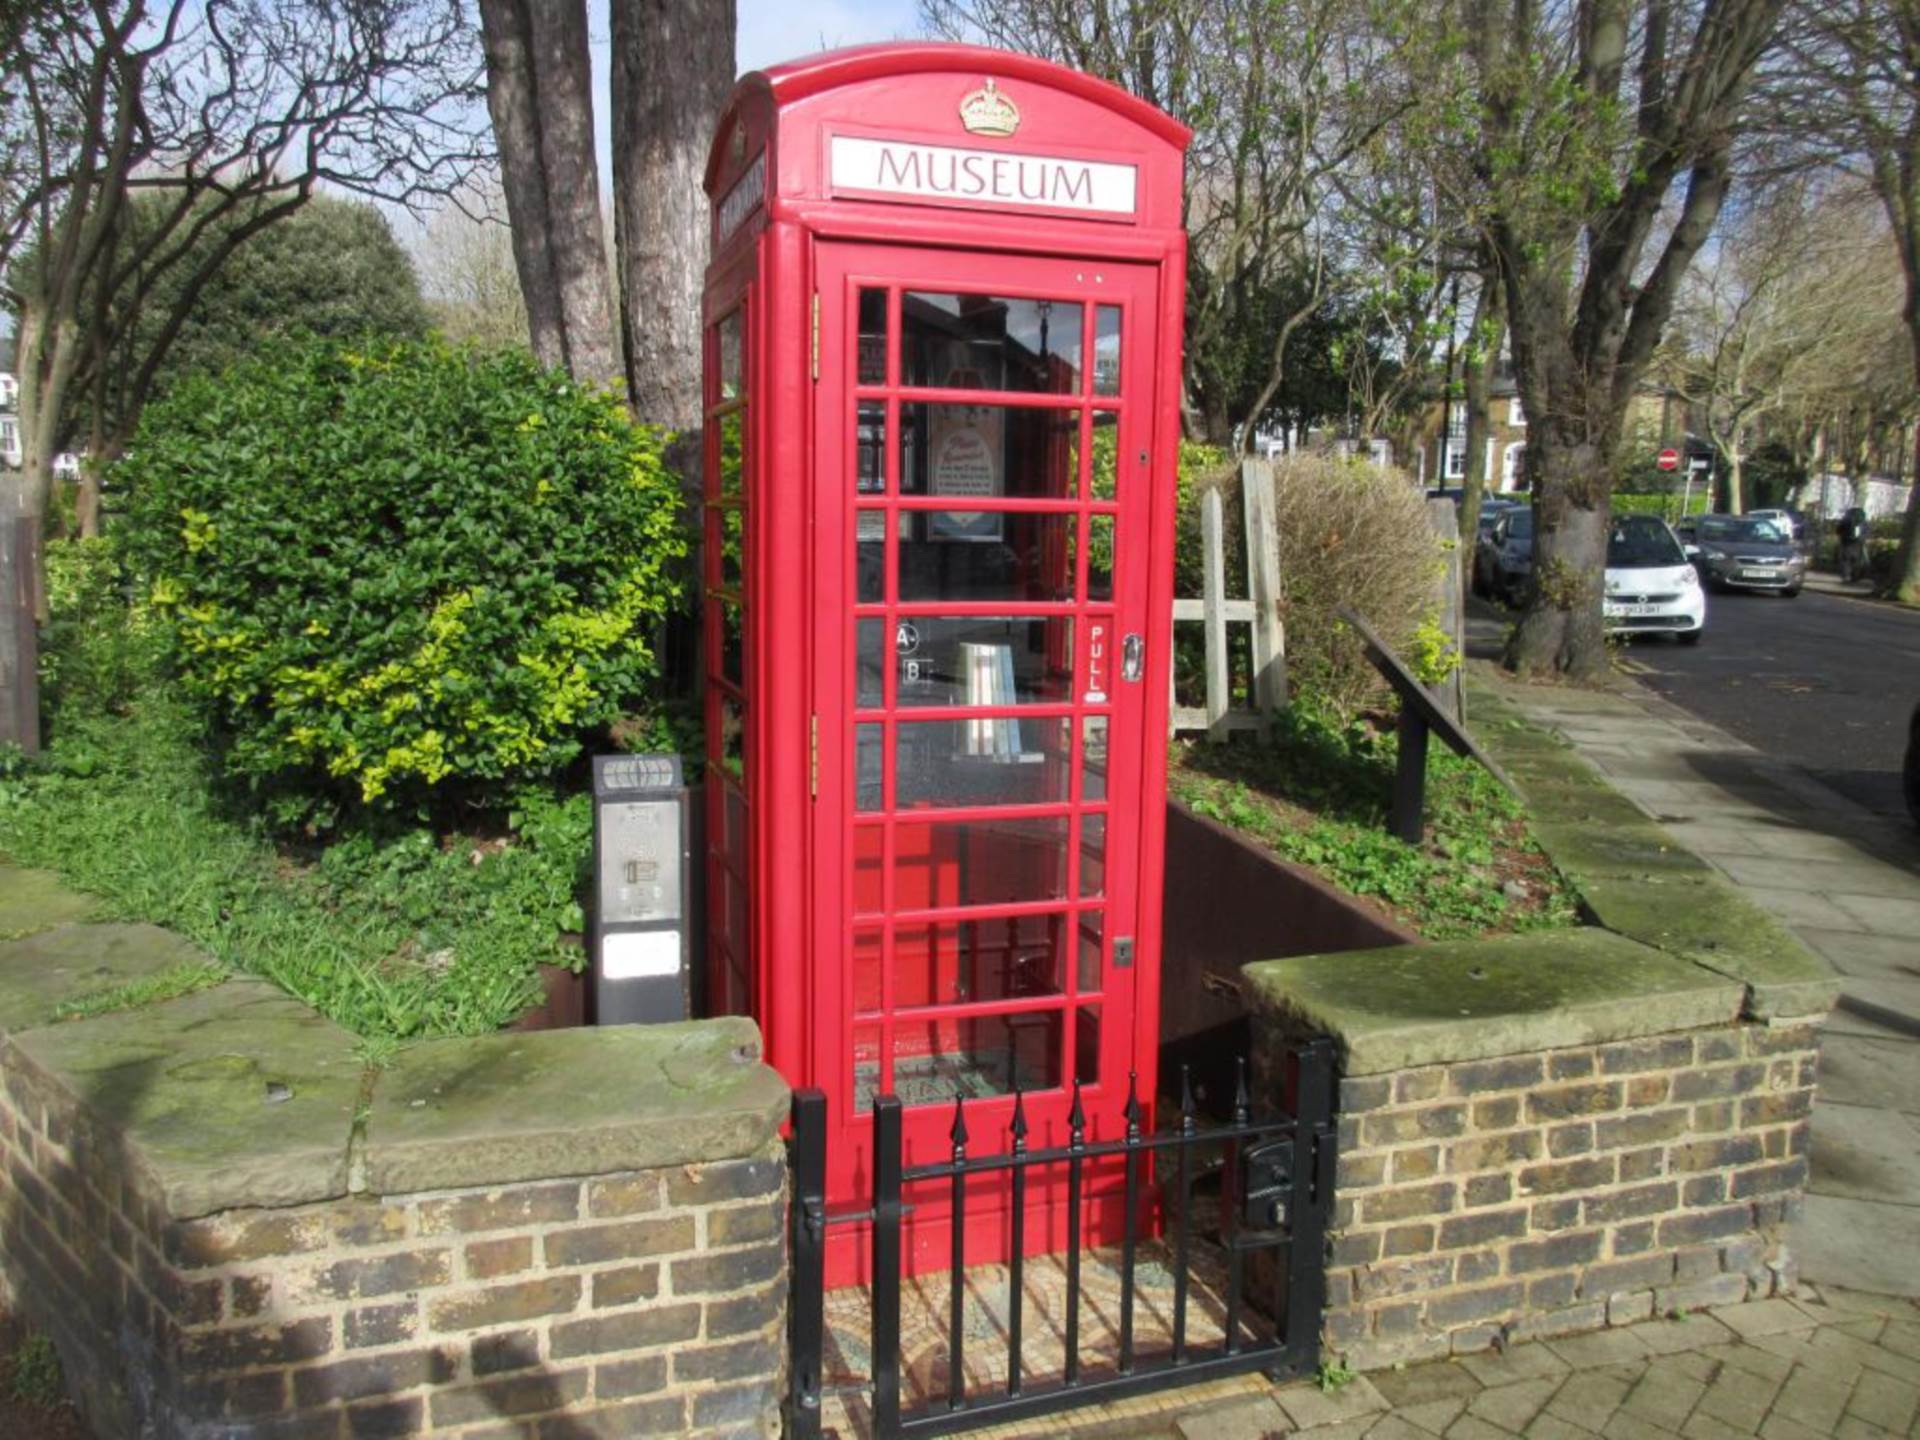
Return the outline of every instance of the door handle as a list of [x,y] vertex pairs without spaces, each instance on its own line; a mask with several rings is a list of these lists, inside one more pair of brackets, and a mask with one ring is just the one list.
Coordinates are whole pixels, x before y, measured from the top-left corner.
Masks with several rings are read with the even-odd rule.
[[1123,639],[1122,672],[1122,679],[1127,682],[1138,682],[1142,676],[1144,663],[1144,639],[1140,633],[1130,633]]

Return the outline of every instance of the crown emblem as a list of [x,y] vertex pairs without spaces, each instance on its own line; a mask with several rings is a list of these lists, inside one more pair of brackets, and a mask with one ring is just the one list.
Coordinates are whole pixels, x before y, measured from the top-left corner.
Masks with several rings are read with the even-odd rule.
[[1010,137],[1017,131],[1021,115],[1014,103],[997,89],[996,82],[989,77],[981,88],[967,94],[960,103],[959,112],[965,129],[971,133],[1000,137]]

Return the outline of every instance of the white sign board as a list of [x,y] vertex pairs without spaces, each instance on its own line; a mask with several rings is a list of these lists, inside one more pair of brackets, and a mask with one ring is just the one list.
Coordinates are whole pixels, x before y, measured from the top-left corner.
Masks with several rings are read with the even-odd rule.
[[1107,215],[1133,215],[1136,209],[1137,173],[1135,166],[1062,157],[960,148],[905,141],[836,135],[831,140],[830,183],[833,189],[887,197],[968,201],[997,206],[1041,208]]

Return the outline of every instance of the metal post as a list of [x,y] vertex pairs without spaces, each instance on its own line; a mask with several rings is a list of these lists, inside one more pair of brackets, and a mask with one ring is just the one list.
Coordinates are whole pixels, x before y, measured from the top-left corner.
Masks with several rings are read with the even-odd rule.
[[817,1440],[821,1432],[821,1395],[824,1331],[825,1192],[827,1099],[820,1089],[804,1089],[794,1092],[791,1110],[793,1192],[790,1207],[790,1246],[793,1259],[790,1319],[790,1368],[786,1432],[794,1440]]
[[1389,827],[1396,836],[1409,844],[1420,845],[1424,835],[1424,796],[1429,728],[1425,720],[1410,703],[1403,700],[1398,723],[1398,760]]
[[873,1411],[874,1433],[883,1437],[898,1434],[900,1418],[900,1323],[902,1192],[902,1117],[900,1101],[891,1094],[878,1096],[874,1103],[875,1167],[872,1245],[872,1319]]

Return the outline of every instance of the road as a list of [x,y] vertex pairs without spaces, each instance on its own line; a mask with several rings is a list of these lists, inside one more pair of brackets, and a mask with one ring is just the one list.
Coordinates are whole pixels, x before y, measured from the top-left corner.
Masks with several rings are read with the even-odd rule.
[[1920,696],[1920,613],[1880,603],[1806,591],[1797,598],[1737,593],[1710,596],[1706,635],[1699,647],[1681,647],[1663,639],[1637,640],[1625,657],[1638,678],[1660,695],[1777,759],[1797,764],[1853,800],[1888,817],[1905,817],[1900,777],[1909,717]]

